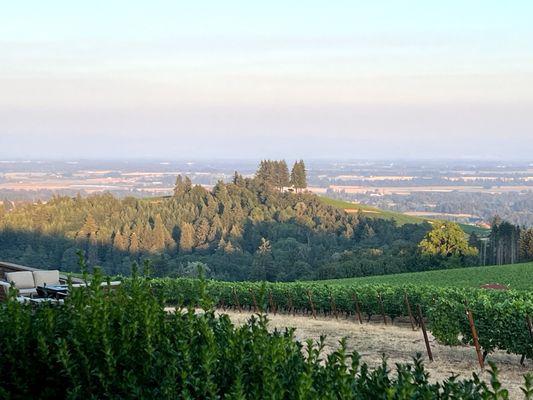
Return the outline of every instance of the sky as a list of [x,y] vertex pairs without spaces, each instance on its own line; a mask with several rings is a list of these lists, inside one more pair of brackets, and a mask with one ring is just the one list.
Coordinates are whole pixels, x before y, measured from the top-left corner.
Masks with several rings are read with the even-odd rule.
[[157,158],[174,159],[227,158],[428,159],[434,158],[533,159],[533,1],[454,0],[442,1],[262,1],[97,0],[87,1],[0,0],[0,157],[4,159],[23,158]]

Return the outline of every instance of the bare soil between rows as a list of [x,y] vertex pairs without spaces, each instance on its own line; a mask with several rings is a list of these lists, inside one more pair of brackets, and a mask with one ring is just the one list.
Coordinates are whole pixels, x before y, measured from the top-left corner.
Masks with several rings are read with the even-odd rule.
[[[330,352],[337,348],[341,339],[346,337],[348,350],[355,350],[362,356],[362,360],[372,367],[380,366],[384,354],[388,359],[389,365],[393,370],[395,363],[410,363],[417,353],[421,353],[432,381],[442,381],[454,374],[466,378],[471,378],[474,372],[480,375],[487,381],[491,378],[488,373],[480,369],[474,347],[468,346],[447,346],[439,344],[432,335],[428,332],[430,342],[435,362],[429,362],[421,329],[413,331],[409,323],[400,322],[391,325],[390,320],[386,326],[381,322],[373,321],[361,324],[351,319],[339,316],[339,319],[323,317],[314,318],[305,315],[268,314],[270,329],[296,328],[295,334],[296,340],[303,341],[310,339],[318,340],[321,335],[326,335],[325,351]],[[524,398],[519,388],[523,385],[523,375],[527,373],[533,373],[533,360],[526,360],[524,366],[520,365],[520,356],[509,354],[503,351],[496,351],[487,356],[487,361],[492,361],[496,363],[500,372],[499,377],[504,386],[509,389],[511,398],[516,399]],[[235,325],[242,325],[254,314],[246,311],[241,312],[230,310],[220,310],[217,312],[227,314]]]

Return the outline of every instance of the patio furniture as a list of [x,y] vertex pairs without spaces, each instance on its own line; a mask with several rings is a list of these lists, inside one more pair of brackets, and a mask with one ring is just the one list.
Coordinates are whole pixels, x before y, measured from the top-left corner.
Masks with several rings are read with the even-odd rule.
[[31,297],[37,294],[37,292],[34,280],[33,273],[29,271],[21,271],[17,272],[10,272],[5,274],[8,285],[12,283],[17,290],[20,295],[24,296]]
[[[69,278],[60,274],[58,270],[41,270],[9,263],[0,262],[0,276],[5,277],[5,280],[0,280],[0,301],[8,299],[10,289],[12,285],[17,292],[15,300],[22,302],[29,302],[26,300],[33,299],[38,300],[39,297],[44,299],[55,300],[59,299],[58,303],[62,303],[64,298],[68,295],[68,285],[66,285],[67,279],[71,279],[73,288],[87,287],[87,283],[78,278],[73,277]],[[121,284],[120,280],[110,282],[102,282],[101,285],[105,290],[112,290]],[[40,301],[35,301],[34,304]]]
[[3,292],[3,297],[7,297],[11,283],[17,289],[19,296],[32,297],[37,296],[37,286],[49,286],[60,285],[59,270],[35,270],[33,271],[26,271],[6,272],[5,275],[6,281],[0,281],[0,288]]
[[64,304],[64,300],[62,299],[48,298],[26,298],[26,302],[28,302],[31,304],[39,305],[44,304]]
[[37,286],[37,292],[40,298],[44,298],[61,299],[65,298],[68,294],[69,289],[67,285],[46,285],[42,286]]
[[39,270],[37,271],[33,271],[34,282],[36,287],[41,286],[45,286],[60,285],[60,278],[58,270]]

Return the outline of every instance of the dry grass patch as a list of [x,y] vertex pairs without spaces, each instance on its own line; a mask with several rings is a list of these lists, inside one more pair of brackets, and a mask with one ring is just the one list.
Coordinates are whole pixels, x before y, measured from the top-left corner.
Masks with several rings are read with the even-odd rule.
[[[295,335],[298,340],[317,339],[322,335],[327,335],[326,342],[326,352],[331,351],[337,347],[340,339],[346,337],[349,350],[356,350],[362,355],[362,360],[371,366],[378,366],[381,362],[383,353],[387,357],[391,366],[398,362],[410,362],[417,353],[422,353],[427,369],[433,380],[443,381],[453,374],[459,375],[464,378],[470,378],[473,372],[481,373],[474,348],[469,346],[446,346],[438,344],[431,334],[429,335],[435,361],[431,364],[428,360],[421,330],[412,331],[409,324],[384,325],[376,322],[360,324],[339,316],[339,320],[320,317],[315,320],[306,316],[296,316],[280,314],[276,315],[269,314],[270,325],[271,329],[283,329],[289,327],[296,328]],[[500,370],[501,381],[511,392],[511,398],[522,398],[519,388],[523,383],[523,375],[529,372],[533,372],[533,364],[532,360],[526,360],[525,366],[520,365],[520,357],[499,351],[488,356],[487,360],[495,362]],[[227,314],[236,325],[242,324],[248,320],[252,314],[248,312],[237,312],[228,310],[218,312]],[[483,371],[482,376],[485,380],[490,379],[489,375]]]

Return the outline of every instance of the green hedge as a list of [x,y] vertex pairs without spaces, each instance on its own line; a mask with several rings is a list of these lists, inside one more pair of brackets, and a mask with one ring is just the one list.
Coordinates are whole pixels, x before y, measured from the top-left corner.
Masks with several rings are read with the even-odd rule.
[[[385,363],[380,367],[370,371],[356,353],[349,354],[343,341],[339,349],[328,355],[322,354],[323,342],[302,344],[294,339],[292,330],[268,332],[266,317],[257,316],[240,328],[234,327],[227,316],[217,317],[212,308],[200,313],[191,308],[175,313],[165,312],[161,297],[162,291],[179,291],[191,301],[210,305],[204,284],[191,281],[148,281],[135,277],[116,291],[104,292],[96,278],[92,287],[75,289],[63,305],[31,305],[10,301],[0,304],[0,399],[229,399],[385,399],[505,399],[507,392],[499,384],[494,366],[490,387],[475,376],[464,381],[453,377],[441,383],[430,383],[419,358],[412,365],[397,365],[393,374]],[[527,376],[524,391],[526,400],[533,398],[533,380]],[[228,286],[208,283],[207,291],[222,290],[226,294]]]

